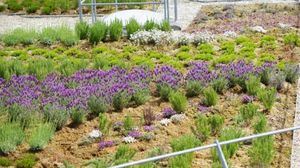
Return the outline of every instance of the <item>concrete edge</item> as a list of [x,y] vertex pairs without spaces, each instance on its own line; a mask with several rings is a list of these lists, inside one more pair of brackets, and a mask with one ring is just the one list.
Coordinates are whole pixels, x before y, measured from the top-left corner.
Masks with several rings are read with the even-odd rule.
[[[299,168],[300,166],[300,130],[296,130],[298,131],[294,131],[293,136],[292,150],[291,159],[291,164],[290,168]],[[294,126],[299,126],[300,124],[300,79],[299,77],[298,82],[297,94],[296,105],[294,122]],[[299,66],[300,68],[300,64],[299,62]]]

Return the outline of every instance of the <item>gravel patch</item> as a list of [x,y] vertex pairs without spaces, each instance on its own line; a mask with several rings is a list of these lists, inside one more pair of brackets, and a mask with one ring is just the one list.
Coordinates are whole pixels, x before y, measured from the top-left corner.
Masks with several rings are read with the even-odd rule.
[[[292,154],[291,159],[291,168],[299,168],[300,166],[300,130],[296,130],[298,131],[294,131],[293,138]],[[300,80],[299,78],[298,83],[297,97],[295,117],[294,123],[294,126],[300,126]],[[300,64],[299,65],[300,67]]]

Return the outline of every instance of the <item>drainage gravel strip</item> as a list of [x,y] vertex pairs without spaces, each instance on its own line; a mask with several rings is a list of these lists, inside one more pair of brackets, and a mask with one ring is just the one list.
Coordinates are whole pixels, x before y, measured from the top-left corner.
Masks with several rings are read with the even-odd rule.
[[[300,130],[296,130],[298,131],[294,131],[293,138],[292,154],[291,157],[291,168],[300,168]],[[299,126],[300,124],[300,80],[299,78],[298,83],[297,97],[296,104],[296,109],[294,122],[294,126]],[[299,65],[300,67],[300,64]]]

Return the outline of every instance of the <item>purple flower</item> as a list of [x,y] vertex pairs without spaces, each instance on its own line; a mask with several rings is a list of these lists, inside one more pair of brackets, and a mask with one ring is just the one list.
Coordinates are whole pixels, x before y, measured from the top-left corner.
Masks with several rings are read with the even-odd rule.
[[212,109],[209,107],[207,107],[200,104],[198,107],[198,111],[201,112],[205,113],[210,111]]
[[144,130],[147,132],[150,132],[154,130],[154,126],[152,125],[146,126],[148,125],[144,126]]
[[250,103],[254,101],[254,97],[252,96],[247,95],[243,95],[242,99],[242,103],[246,103],[244,104],[249,103]]
[[111,147],[115,145],[115,142],[113,141],[101,141],[99,144],[99,149],[102,150],[108,147]]
[[142,136],[141,133],[135,130],[131,131],[128,133],[128,136],[138,139],[139,138]]
[[174,115],[177,114],[176,111],[171,108],[164,108],[162,111],[163,118],[169,118]]

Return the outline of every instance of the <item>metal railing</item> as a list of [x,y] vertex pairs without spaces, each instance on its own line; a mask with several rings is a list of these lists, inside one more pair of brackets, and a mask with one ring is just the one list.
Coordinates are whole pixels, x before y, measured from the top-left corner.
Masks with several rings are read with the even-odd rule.
[[[152,11],[155,11],[155,5],[163,5],[164,15],[164,19],[170,21],[170,11],[169,0],[162,0],[158,2],[157,2],[154,0],[153,0],[150,2],[118,2],[118,0],[115,0],[115,2],[109,3],[96,2],[96,0],[91,0],[91,3],[85,3],[85,0],[78,0],[79,8],[79,17],[82,22],[83,18],[83,6],[91,6],[91,14],[93,24],[96,20],[97,14],[97,9],[96,11],[97,6],[115,6],[115,10],[118,11],[120,5],[152,5]],[[177,1],[178,0],[174,0],[174,18],[175,22],[176,22],[178,18]]]
[[211,148],[217,148],[219,158],[221,162],[223,168],[228,168],[228,165],[223,153],[221,146],[224,145],[241,142],[258,138],[273,135],[284,133],[291,131],[299,130],[300,126],[296,126],[296,127],[287,128],[264,133],[258,134],[253,135],[235,139],[230,140],[221,142],[220,143],[217,139],[214,144],[211,144],[203,146],[193,148],[180,151],[166,154],[149,158],[141,160],[131,162],[115,166],[110,167],[113,168],[122,168],[131,166],[138,165],[150,162],[157,161],[164,159],[181,155],[194,152],[203,150]]

